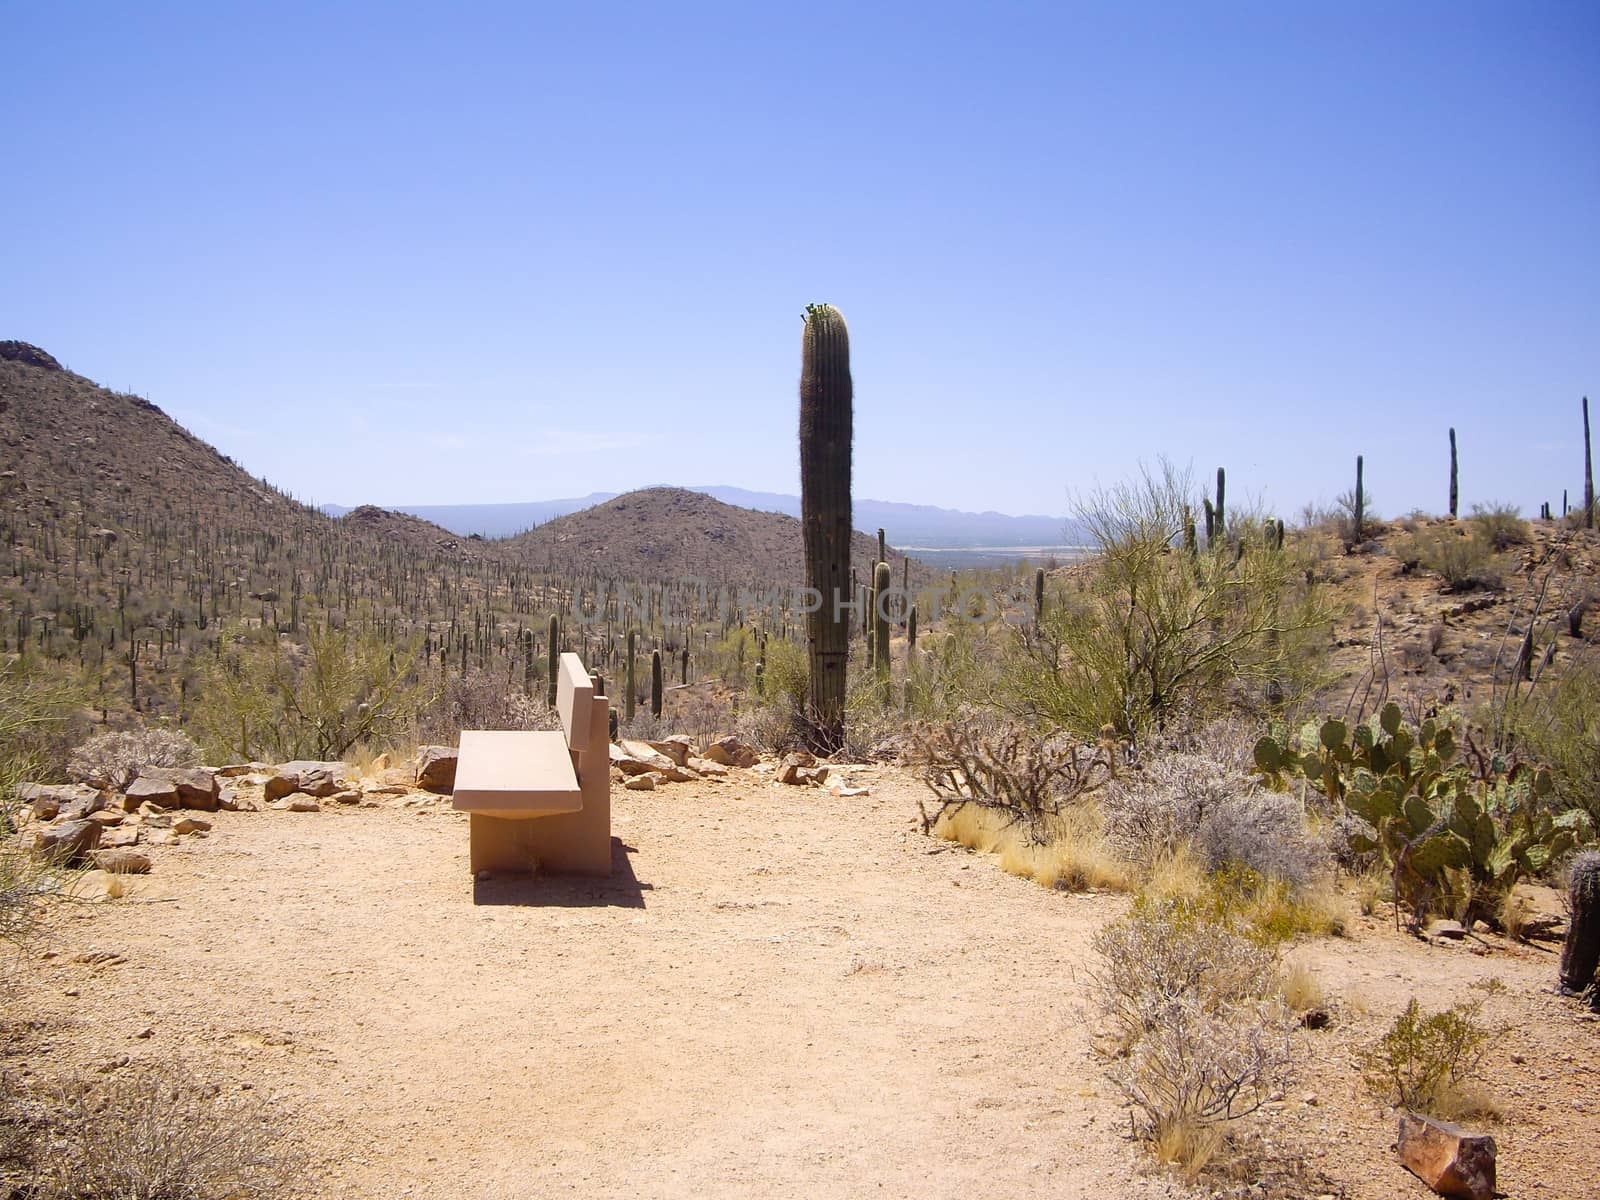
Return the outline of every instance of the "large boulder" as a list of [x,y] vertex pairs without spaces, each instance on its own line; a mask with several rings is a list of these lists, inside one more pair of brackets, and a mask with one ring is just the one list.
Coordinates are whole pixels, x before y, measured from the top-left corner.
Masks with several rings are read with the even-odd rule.
[[72,863],[81,861],[98,847],[103,827],[98,823],[85,819],[61,822],[38,830],[34,833],[33,849],[37,855],[54,860]]
[[213,812],[219,807],[220,785],[214,771],[203,767],[165,767],[147,766],[141,768],[126,794],[142,803],[147,800],[165,807],[179,807]]
[[738,737],[730,735],[713,741],[705,750],[703,757],[712,762],[727,766],[746,768],[754,767],[760,759],[759,753],[751,746]]
[[431,745],[418,748],[416,761],[415,786],[440,794],[452,794],[454,788],[458,757],[457,748],[448,746]]
[[162,808],[175,808],[179,806],[179,794],[177,782],[166,772],[157,768],[146,768],[128,786],[125,793],[125,805],[130,809],[137,809],[147,804]]
[[296,760],[281,765],[273,770],[263,785],[265,800],[272,801],[296,793],[319,797],[328,796],[339,790],[348,769],[343,762]]

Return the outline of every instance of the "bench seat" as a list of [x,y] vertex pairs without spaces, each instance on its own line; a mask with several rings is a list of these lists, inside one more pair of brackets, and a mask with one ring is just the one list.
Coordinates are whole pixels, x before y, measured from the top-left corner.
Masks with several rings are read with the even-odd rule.
[[486,813],[508,818],[581,811],[584,800],[565,735],[559,731],[462,731],[452,807],[461,811]]

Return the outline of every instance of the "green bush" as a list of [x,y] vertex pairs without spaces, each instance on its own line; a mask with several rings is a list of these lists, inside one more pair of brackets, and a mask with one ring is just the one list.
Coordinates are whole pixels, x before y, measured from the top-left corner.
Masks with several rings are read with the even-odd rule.
[[1455,592],[1479,589],[1499,589],[1504,582],[1501,573],[1493,560],[1492,543],[1479,528],[1467,529],[1446,525],[1420,527],[1412,534],[1397,541],[1394,553],[1409,569],[1419,566],[1440,576],[1449,591]]
[[1238,706],[1283,706],[1306,694],[1318,682],[1329,617],[1302,562],[1264,536],[1264,524],[1240,515],[1230,522],[1231,540],[1190,553],[1184,550],[1186,528],[1196,507],[1189,478],[1165,464],[1160,472],[1096,495],[1078,511],[1099,552],[1081,592],[1069,592],[1047,614],[1037,636],[1026,636],[1005,675],[1007,707],[1085,737],[1096,737],[1109,725],[1118,736],[1135,740],[1176,720],[1194,720]]
[[1513,546],[1527,544],[1531,537],[1531,530],[1527,522],[1521,518],[1520,509],[1510,504],[1492,503],[1488,505],[1474,504],[1470,518],[1475,536],[1479,537],[1495,552],[1503,551]]
[[1358,1057],[1367,1089],[1379,1102],[1394,1103],[1416,1114],[1446,1115],[1457,1101],[1453,1094],[1476,1075],[1495,1032],[1480,1024],[1481,1002],[1461,1003],[1440,1012],[1424,1014],[1414,997],[1379,1041],[1361,1051]]
[[1600,827],[1600,664],[1589,658],[1573,663],[1555,682],[1546,682],[1518,701],[1509,718],[1510,730],[1518,745],[1536,760],[1550,764],[1557,801],[1564,807],[1583,809]]

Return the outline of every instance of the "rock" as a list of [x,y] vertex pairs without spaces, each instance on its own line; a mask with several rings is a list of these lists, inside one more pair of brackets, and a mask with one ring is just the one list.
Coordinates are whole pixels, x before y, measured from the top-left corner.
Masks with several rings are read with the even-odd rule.
[[391,768],[392,762],[389,752],[382,752],[374,758],[370,766],[370,774],[376,775]]
[[333,793],[328,799],[335,803],[350,805],[359,804],[363,795],[361,791],[348,789]]
[[1438,919],[1433,921],[1426,927],[1425,934],[1429,939],[1441,939],[1458,940],[1467,936],[1467,930],[1459,923],[1453,920],[1443,919]]
[[147,768],[130,783],[125,791],[124,806],[132,805],[136,809],[150,804],[160,808],[175,808],[179,806],[179,795],[177,782],[167,774],[154,768]]
[[148,874],[151,868],[151,859],[146,855],[127,848],[97,849],[91,856],[96,867],[113,874]]
[[72,863],[82,860],[99,845],[103,827],[87,818],[63,822],[35,831],[33,849],[40,856]]
[[691,739],[687,735],[676,734],[661,740],[648,740],[645,744],[654,750],[670,759],[674,765],[681,768],[687,765],[687,761],[693,750]]
[[212,828],[212,823],[205,819],[185,815],[174,822],[171,827],[175,834],[208,833]]
[[685,767],[670,766],[659,769],[656,773],[666,782],[688,782],[698,780],[699,775]]
[[62,818],[69,820],[82,819],[103,806],[101,795],[96,789],[82,785],[52,785],[36,783],[21,783],[16,788],[14,794],[18,801],[30,805],[36,818],[46,821]]
[[155,828],[170,829],[173,823],[173,818],[170,813],[153,806],[148,806],[141,809],[138,815],[141,823],[145,826]]
[[746,768],[754,767],[759,761],[759,755],[755,749],[735,736],[730,735],[713,741],[705,750],[702,757],[718,765]]
[[808,785],[814,780],[809,768],[815,767],[815,758],[806,751],[788,753],[778,766],[776,777],[778,782],[797,785]]
[[214,774],[220,778],[234,778],[254,774],[266,774],[272,772],[269,764],[250,762],[252,763],[234,764],[226,765],[215,769]]
[[99,840],[99,847],[104,848],[121,848],[135,845],[140,841],[141,831],[136,827],[118,827],[104,829]]
[[264,799],[272,801],[297,792],[319,797],[328,796],[341,789],[337,781],[345,774],[346,769],[343,763],[306,760],[296,760],[278,766],[263,784]]
[[315,798],[304,794],[291,794],[274,802],[271,807],[279,811],[300,812],[321,812],[321,806]]
[[452,746],[421,746],[417,752],[415,779],[416,786],[439,794],[452,794],[454,786],[458,755],[458,750]]
[[104,809],[90,814],[86,818],[106,827],[118,826],[127,820],[128,813],[114,809]]
[[863,786],[847,786],[839,785],[832,789],[834,795],[844,798],[864,797],[870,795],[870,789]]
[[644,763],[652,770],[662,770],[675,765],[673,759],[655,749],[653,743],[635,740],[624,740],[619,744],[627,756]]
[[705,777],[717,779],[726,778],[728,771],[726,766],[703,758],[692,757],[687,760],[686,767]]
[[1440,1195],[1467,1200],[1491,1200],[1495,1192],[1497,1148],[1492,1137],[1469,1132],[1456,1125],[1429,1117],[1407,1113],[1399,1120],[1398,1151],[1402,1164]]
[[[142,767],[125,795],[172,807],[179,807],[204,811],[216,811],[221,788],[214,772],[207,768]],[[170,802],[165,798],[170,795]]]
[[654,774],[646,773],[633,776],[625,781],[623,786],[628,790],[654,790],[656,786],[656,778]]
[[170,845],[178,842],[178,836],[169,828],[153,828],[146,831],[143,836],[146,843],[152,845]]
[[630,754],[619,745],[611,744],[609,748],[609,756],[611,765],[619,770],[626,776],[637,776],[653,770],[650,764],[637,758]]

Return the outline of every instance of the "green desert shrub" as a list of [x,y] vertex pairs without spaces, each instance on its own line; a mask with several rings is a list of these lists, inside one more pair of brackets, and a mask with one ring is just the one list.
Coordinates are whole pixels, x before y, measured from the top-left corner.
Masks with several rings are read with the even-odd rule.
[[1242,704],[1275,707],[1291,704],[1318,682],[1328,618],[1310,574],[1291,549],[1279,549],[1264,537],[1264,523],[1238,513],[1228,526],[1238,536],[1191,554],[1184,549],[1187,527],[1198,505],[1189,476],[1165,464],[1136,481],[1100,492],[1080,505],[1078,515],[1099,553],[1080,591],[1067,593],[1047,614],[1036,635],[1023,641],[1002,682],[1001,702],[1021,714],[1092,739],[1108,726],[1117,736],[1137,742],[1178,722],[1208,717]]
[[1519,509],[1512,505],[1497,502],[1486,505],[1473,504],[1470,520],[1475,535],[1483,540],[1492,551],[1499,552],[1511,547],[1528,543],[1531,537],[1531,531],[1527,522],[1522,519]]
[[1370,1094],[1381,1102],[1395,1104],[1412,1112],[1444,1116],[1455,1115],[1464,1098],[1464,1088],[1478,1075],[1484,1056],[1496,1033],[1481,1023],[1482,1000],[1460,1003],[1441,1011],[1425,1014],[1414,996],[1380,1039],[1358,1053],[1364,1082]]

